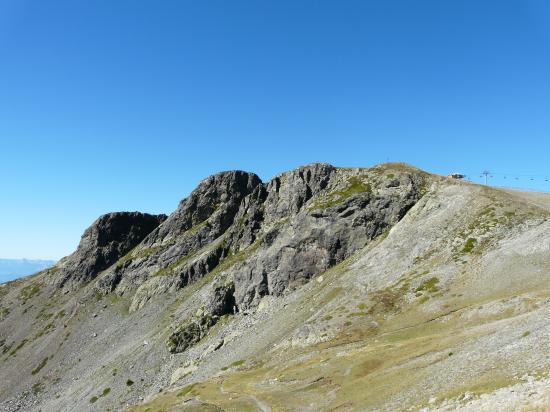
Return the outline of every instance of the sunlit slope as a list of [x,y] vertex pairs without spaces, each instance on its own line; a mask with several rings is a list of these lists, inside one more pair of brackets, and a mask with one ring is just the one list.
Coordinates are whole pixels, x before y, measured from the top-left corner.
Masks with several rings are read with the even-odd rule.
[[404,164],[387,164],[365,169],[312,164],[282,174],[264,183],[255,174],[239,171],[224,172],[204,179],[170,216],[152,216],[135,212],[113,213],[98,218],[84,234],[77,251],[47,271],[3,285],[0,292],[0,410],[72,411],[77,410],[258,410],[415,410],[419,409],[516,410],[548,407],[550,235],[549,237],[549,195],[498,190],[431,175]]
[[214,410],[218,407],[228,410],[405,410],[410,408],[492,410],[498,404],[504,410],[550,406],[548,385],[543,384],[549,372],[550,334],[550,228],[547,196],[506,192],[473,185],[435,182],[429,191],[390,232],[300,290],[238,341],[252,348],[275,328],[280,327],[283,333],[262,351],[242,352],[208,379],[188,379],[187,384],[134,408],[138,410]]

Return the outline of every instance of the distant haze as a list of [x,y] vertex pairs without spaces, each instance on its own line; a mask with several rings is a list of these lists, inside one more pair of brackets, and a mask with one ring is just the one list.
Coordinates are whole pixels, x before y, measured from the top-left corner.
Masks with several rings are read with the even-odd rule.
[[2,283],[24,276],[32,274],[54,265],[56,261],[46,260],[11,259],[0,259],[0,283]]

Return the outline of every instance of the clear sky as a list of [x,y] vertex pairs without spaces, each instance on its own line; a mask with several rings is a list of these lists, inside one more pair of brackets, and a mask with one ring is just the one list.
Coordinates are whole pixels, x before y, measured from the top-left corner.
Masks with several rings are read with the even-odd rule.
[[[122,209],[170,213],[203,177],[218,171],[237,168],[257,172],[264,180],[279,172],[314,161],[326,161],[338,166],[367,166],[388,160],[408,162],[432,172],[463,171],[476,180],[483,169],[523,177],[512,184],[550,190],[550,128],[550,2],[543,0],[358,0],[196,1],[98,0],[88,1],[0,0],[0,258],[58,258],[73,251],[83,230],[101,213]],[[494,175],[493,184],[505,184],[504,175]]]

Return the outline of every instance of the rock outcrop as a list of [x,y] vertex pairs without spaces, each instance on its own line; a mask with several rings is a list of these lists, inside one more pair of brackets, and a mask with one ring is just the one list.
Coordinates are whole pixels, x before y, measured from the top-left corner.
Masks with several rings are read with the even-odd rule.
[[54,282],[61,287],[68,283],[79,284],[92,280],[99,273],[107,268],[138,244],[153,230],[166,219],[166,215],[153,215],[136,212],[117,212],[103,215],[99,218],[84,232],[77,250],[71,255],[61,261],[58,266],[58,270],[55,275]]
[[201,339],[220,316],[239,310],[252,310],[265,295],[278,296],[307,282],[313,277],[342,261],[396,224],[422,196],[423,175],[407,167],[390,174],[378,169],[339,169],[327,164],[319,163],[305,166],[277,176],[264,184],[256,174],[239,171],[222,172],[204,179],[169,217],[129,213],[104,215],[86,231],[77,251],[62,262],[56,275],[59,284],[87,282],[96,277],[95,289],[103,294],[114,293],[131,297],[130,313],[143,308],[154,296],[174,292],[213,272],[224,287],[214,288],[199,312],[192,317],[177,321],[168,343],[171,352],[180,352]]
[[[266,222],[264,231],[258,230],[262,237],[261,247],[234,272],[237,305],[241,308],[255,306],[263,295],[281,295],[286,289],[301,285],[311,278],[343,260],[397,223],[420,198],[422,181],[420,177],[404,174],[389,186],[387,181],[375,182],[374,176],[346,175],[327,165],[314,165],[310,167],[301,168],[281,178],[275,178],[266,185],[267,196],[262,204],[250,209],[254,212],[245,219],[251,227],[258,225],[258,220]],[[262,219],[255,218],[256,210],[263,210]]]
[[235,313],[236,309],[234,294],[234,287],[233,282],[221,279],[217,279],[213,283],[209,291],[204,303],[191,318],[182,323],[169,337],[167,344],[168,350],[172,353],[184,352],[187,348],[196,343],[206,335],[209,328],[215,324],[221,316]]
[[[214,268],[225,254],[226,249],[214,242],[233,224],[236,214],[243,199],[262,183],[257,175],[241,171],[228,171],[211,176],[201,182],[197,188],[185,199],[181,201],[178,208],[157,228],[144,239],[141,245],[102,278],[98,283],[99,290],[104,293],[108,293],[116,289],[119,294],[133,291],[154,276],[164,275],[165,279],[161,288],[182,287],[207,273]],[[199,259],[190,259],[202,249],[210,246],[209,251]]]
[[387,176],[376,170],[338,169],[326,163],[308,165],[280,175],[263,184],[256,174],[239,171],[222,172],[203,180],[190,196],[182,200],[177,210],[156,228],[130,253],[122,258],[98,279],[97,288],[101,293],[135,294],[130,310],[136,310],[143,306],[152,296],[180,289],[215,270],[235,282],[235,305],[242,310],[252,308],[265,295],[280,295],[287,289],[301,285],[319,273],[340,262],[399,221],[421,196],[422,175],[405,168],[402,173]]

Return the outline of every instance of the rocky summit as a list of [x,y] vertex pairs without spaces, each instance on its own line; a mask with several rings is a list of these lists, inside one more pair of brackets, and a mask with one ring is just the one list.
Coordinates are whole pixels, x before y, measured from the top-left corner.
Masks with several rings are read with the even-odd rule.
[[98,218],[84,233],[76,251],[48,269],[31,276],[0,285],[0,411],[221,411],[283,411],[450,410],[485,411],[550,410],[550,195],[491,188],[427,173],[405,164],[390,163],[368,168],[338,168],[321,163],[300,167],[264,182],[255,174],[242,171],[223,172],[204,179],[170,216],[130,212],[111,213]]

